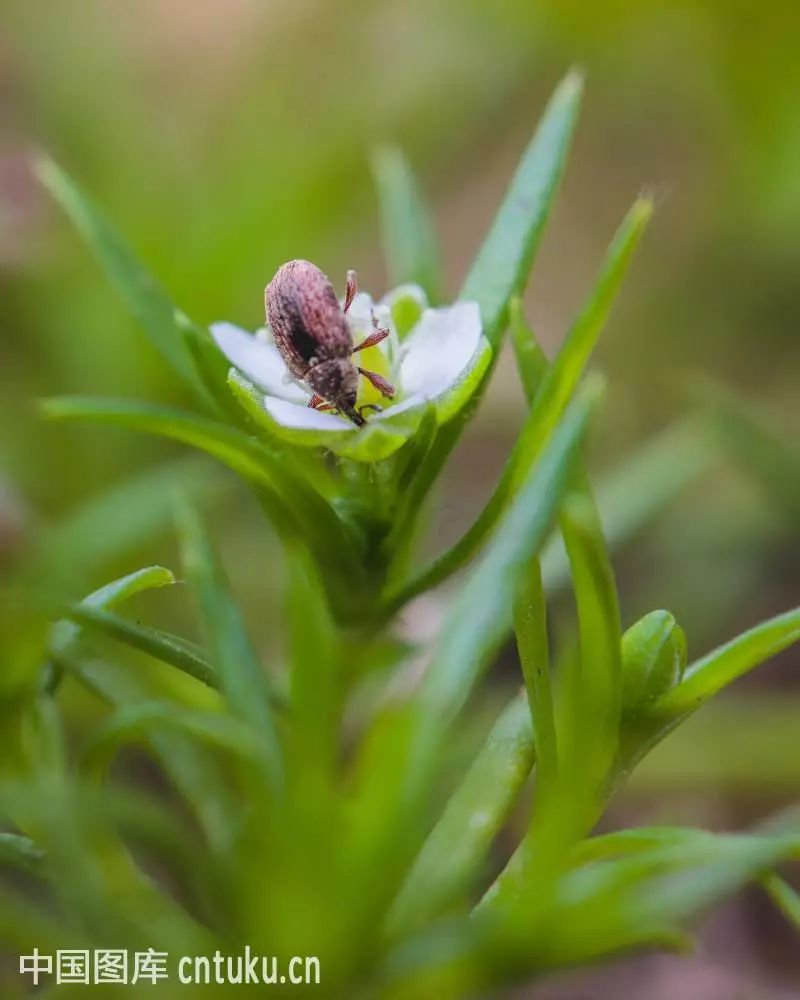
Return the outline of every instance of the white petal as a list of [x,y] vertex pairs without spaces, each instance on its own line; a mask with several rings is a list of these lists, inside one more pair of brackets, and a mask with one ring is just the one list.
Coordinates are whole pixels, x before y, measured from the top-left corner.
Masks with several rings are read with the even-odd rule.
[[211,325],[210,330],[217,345],[233,366],[259,387],[272,395],[299,402],[307,399],[308,394],[293,381],[274,343],[268,342],[263,338],[254,336],[228,322],[219,322]]
[[359,292],[354,298],[347,313],[347,318],[352,330],[361,332],[371,329],[371,319],[372,311],[375,307],[372,297],[368,294],[364,292]]
[[315,409],[282,399],[271,396],[266,396],[264,402],[265,409],[275,421],[289,428],[303,430],[318,430],[331,431],[354,430],[355,426],[351,421],[328,412],[321,412]]
[[428,400],[439,396],[455,383],[475,354],[481,335],[480,307],[474,302],[462,302],[446,308],[425,310],[420,321],[404,342],[399,377],[400,386],[404,395],[418,394]]
[[418,395],[414,395],[407,397],[401,401],[377,412],[372,413],[367,416],[370,421],[383,420],[388,419],[424,403],[425,397]]

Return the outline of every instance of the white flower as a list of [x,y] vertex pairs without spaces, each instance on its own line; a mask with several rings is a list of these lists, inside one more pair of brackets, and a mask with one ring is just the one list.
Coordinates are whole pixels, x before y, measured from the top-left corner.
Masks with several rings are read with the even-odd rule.
[[[379,327],[390,329],[390,336],[378,345],[356,356],[358,363],[375,368],[396,388],[395,396],[379,411],[367,412],[367,426],[377,422],[383,424],[400,414],[419,409],[420,415],[427,404],[440,402],[481,362],[488,363],[490,349],[482,336],[479,306],[473,302],[459,302],[444,308],[429,308],[423,291],[415,286],[400,286],[376,304],[366,293],[359,293],[352,302],[347,317],[356,346],[374,330],[373,315]],[[332,412],[321,412],[307,405],[313,391],[290,375],[268,329],[262,329],[253,335],[227,322],[219,322],[210,327],[215,343],[233,366],[262,393],[264,409],[278,426],[295,431],[330,431],[358,433],[358,428],[348,419]],[[404,307],[404,315],[418,316],[417,322],[401,341],[395,323],[398,306]]]

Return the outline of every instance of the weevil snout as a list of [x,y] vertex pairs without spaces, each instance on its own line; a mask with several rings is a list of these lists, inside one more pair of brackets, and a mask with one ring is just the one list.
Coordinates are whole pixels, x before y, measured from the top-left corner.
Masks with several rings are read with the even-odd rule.
[[359,381],[359,372],[347,358],[337,358],[321,362],[309,368],[305,379],[314,392],[360,425],[365,422],[355,411]]

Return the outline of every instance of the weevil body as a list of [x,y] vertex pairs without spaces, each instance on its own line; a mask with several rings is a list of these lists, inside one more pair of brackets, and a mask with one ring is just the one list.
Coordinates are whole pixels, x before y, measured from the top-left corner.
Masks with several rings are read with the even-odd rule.
[[288,369],[294,377],[305,382],[313,392],[309,407],[338,409],[360,427],[365,423],[363,415],[356,407],[359,374],[363,375],[388,398],[394,395],[394,389],[379,375],[356,366],[351,359],[354,353],[381,341],[389,334],[388,330],[376,328],[361,344],[354,346],[346,314],[357,292],[356,272],[348,272],[344,308],[340,306],[331,282],[321,270],[307,260],[293,260],[281,266],[265,290],[266,315],[276,344]]

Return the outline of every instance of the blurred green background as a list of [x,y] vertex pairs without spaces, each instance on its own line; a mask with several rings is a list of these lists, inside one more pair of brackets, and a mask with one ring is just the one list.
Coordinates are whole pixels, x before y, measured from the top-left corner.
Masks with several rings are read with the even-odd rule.
[[[655,192],[658,213],[598,356],[611,388],[595,443],[595,466],[606,469],[648,435],[695,406],[697,378],[713,377],[750,400],[782,441],[796,445],[798,422],[800,283],[800,6],[790,2],[611,0],[601,5],[568,0],[427,0],[204,0],[59,0],[58,5],[5,0],[0,16],[0,568],[94,493],[181,455],[162,443],[114,430],[38,424],[30,402],[44,393],[83,392],[180,402],[181,392],[144,341],[87,250],[31,179],[30,157],[47,150],[94,196],[183,308],[201,323],[225,318],[254,329],[263,319],[263,288],[281,262],[300,255],[319,262],[340,290],[346,268],[357,268],[363,287],[379,294],[385,287],[369,153],[387,140],[405,148],[431,200],[446,259],[447,292],[455,292],[553,84],[572,63],[587,70],[587,98],[567,177],[527,298],[528,316],[548,350],[558,344],[621,215],[642,186]],[[649,532],[617,555],[626,624],[653,605],[670,608],[687,629],[693,653],[798,601],[800,462],[760,482],[734,461],[720,460]],[[718,827],[798,796],[800,765],[795,652],[688,728],[646,764],[621,809],[660,820],[696,819]],[[521,420],[523,405],[510,358],[503,358],[482,411],[452,462],[440,509],[440,538],[455,538],[487,495]],[[281,609],[275,546],[260,534],[250,505],[215,471],[206,484],[236,581],[267,650]],[[89,585],[149,560],[170,562],[170,530],[161,531],[118,548],[118,565],[86,565]],[[177,479],[206,477],[201,463],[181,465]],[[91,539],[92,518],[77,527]]]

